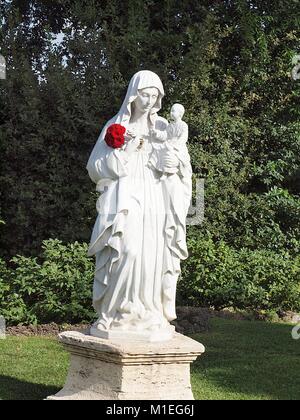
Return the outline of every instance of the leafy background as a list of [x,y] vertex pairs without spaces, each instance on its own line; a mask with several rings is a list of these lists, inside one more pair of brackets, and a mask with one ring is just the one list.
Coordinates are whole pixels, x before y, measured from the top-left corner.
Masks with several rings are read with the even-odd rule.
[[[163,81],[166,92],[162,115],[167,117],[171,103],[180,102],[186,106],[186,120],[190,128],[189,146],[195,175],[205,179],[205,219],[202,225],[188,227],[188,234],[191,257],[183,266],[183,274],[179,289],[179,297],[183,303],[245,307],[300,310],[296,297],[299,292],[300,200],[300,80],[292,80],[293,58],[300,52],[300,5],[298,0],[254,0],[216,1],[196,0],[65,1],[0,1],[0,53],[7,59],[7,80],[0,82],[0,217],[5,223],[0,224],[0,253],[5,270],[17,270],[21,257],[42,265],[44,260],[43,241],[50,239],[66,247],[88,243],[96,214],[95,205],[96,195],[85,168],[88,157],[104,123],[118,111],[131,76],[140,69],[149,69],[158,73]],[[287,288],[290,298],[276,298],[269,289],[270,283],[277,289]],[[220,273],[221,264],[229,282]],[[31,305],[25,298],[26,311]],[[260,286],[267,295],[262,297]]]

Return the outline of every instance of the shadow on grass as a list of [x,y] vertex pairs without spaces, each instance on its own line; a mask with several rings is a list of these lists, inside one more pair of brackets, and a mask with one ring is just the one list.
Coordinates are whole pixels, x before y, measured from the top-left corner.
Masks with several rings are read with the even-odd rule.
[[42,400],[46,398],[51,395],[56,394],[60,389],[56,387],[39,384],[31,383],[7,376],[0,376],[0,400]]

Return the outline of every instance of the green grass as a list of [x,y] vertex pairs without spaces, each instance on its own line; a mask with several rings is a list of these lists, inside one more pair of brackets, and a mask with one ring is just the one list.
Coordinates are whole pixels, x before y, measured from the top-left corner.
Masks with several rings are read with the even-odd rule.
[[261,322],[213,320],[211,333],[193,335],[192,338],[201,341],[206,347],[206,353],[192,365],[192,383],[195,399],[242,400],[300,400],[300,341],[293,340],[291,334],[292,326],[284,324],[274,324]]
[[5,400],[39,400],[55,393],[63,386],[66,376],[68,368],[68,355],[64,351],[56,340],[42,337],[22,338],[24,337],[9,337],[5,340],[0,340],[0,399]]
[[[192,383],[195,399],[256,399],[263,400],[267,399],[300,400],[300,341],[294,341],[291,337],[291,326],[289,325],[242,321],[232,321],[216,319],[212,321],[212,328],[209,333],[192,335],[192,338],[199,340],[206,346],[206,353],[192,365]],[[42,399],[58,391],[63,386],[68,368],[68,356],[55,340],[47,338],[23,338],[9,337],[5,340],[0,340],[0,399],[7,400],[15,400]]]

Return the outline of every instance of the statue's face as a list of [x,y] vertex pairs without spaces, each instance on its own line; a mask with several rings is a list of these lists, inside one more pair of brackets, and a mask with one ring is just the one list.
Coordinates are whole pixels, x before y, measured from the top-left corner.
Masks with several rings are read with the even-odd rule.
[[152,109],[156,102],[159,94],[158,89],[153,87],[148,87],[150,88],[145,88],[138,91],[138,95],[134,102],[136,108],[143,113],[149,112]]

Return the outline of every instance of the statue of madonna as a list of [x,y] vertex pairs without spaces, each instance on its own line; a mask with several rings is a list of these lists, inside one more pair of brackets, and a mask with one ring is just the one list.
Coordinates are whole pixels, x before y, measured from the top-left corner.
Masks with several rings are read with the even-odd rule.
[[[126,96],[120,110],[104,127],[88,161],[87,168],[90,177],[101,193],[97,203],[98,216],[92,234],[89,250],[89,256],[95,255],[96,261],[93,295],[93,304],[99,318],[91,328],[92,335],[104,338],[151,341],[161,341],[171,339],[175,328],[169,322],[176,318],[175,304],[177,279],[180,273],[180,261],[187,258],[186,235],[186,218],[191,198],[191,164],[170,149],[165,153],[162,145],[153,134],[157,131],[163,132],[167,130],[168,121],[158,115],[164,94],[164,89],[159,76],[150,71],[139,71],[131,79]],[[112,147],[105,141],[108,128],[114,124],[118,124],[124,127],[125,141],[122,147]],[[172,174],[177,173],[177,187],[168,189],[168,185],[156,168],[153,156],[161,154],[163,167]]]

